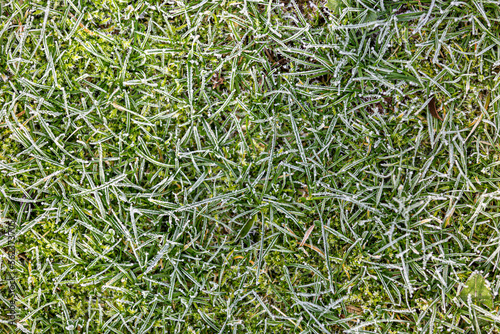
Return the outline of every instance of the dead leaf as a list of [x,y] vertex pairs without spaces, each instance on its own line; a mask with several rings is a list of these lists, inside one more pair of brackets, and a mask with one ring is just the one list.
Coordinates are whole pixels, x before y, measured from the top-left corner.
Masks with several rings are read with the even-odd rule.
[[314,225],[312,225],[306,232],[303,239],[300,244],[299,247],[303,247],[305,243],[309,237],[312,232],[313,228],[314,230]]
[[295,234],[291,229],[286,226],[283,225],[283,227],[287,227],[286,228],[290,233],[292,235],[296,238],[299,239],[299,237],[295,235]]
[[302,188],[303,189],[298,189],[298,192],[302,194],[300,195],[303,197],[308,197],[309,195],[308,189],[307,185],[303,185]]
[[265,54],[270,62],[273,63],[275,62],[273,55],[267,48],[264,48],[264,50]]
[[484,107],[486,111],[487,110],[488,110],[491,98],[491,91],[488,91],[486,98],[485,105]]
[[222,84],[224,83],[224,78],[222,77],[220,72],[216,73],[218,74],[214,74],[214,78],[213,76],[212,81],[214,82],[212,90],[217,88]]
[[442,121],[444,120],[441,117],[438,113],[436,107],[436,100],[434,95],[431,100],[428,104],[429,111],[433,117]]
[[319,254],[324,258],[325,256],[324,252],[322,251],[317,247],[313,245],[307,244],[306,243],[303,245],[315,251]]
[[354,313],[360,315],[364,314],[363,313],[363,310],[360,308],[356,306],[352,305],[347,305],[346,310],[350,313]]

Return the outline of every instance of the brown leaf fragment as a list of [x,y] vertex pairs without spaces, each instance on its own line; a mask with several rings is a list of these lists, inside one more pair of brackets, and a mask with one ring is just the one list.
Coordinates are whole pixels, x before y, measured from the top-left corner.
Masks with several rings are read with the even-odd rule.
[[305,246],[315,251],[323,257],[325,257],[325,255],[323,251],[322,251],[317,247],[313,245],[305,243],[304,246]]
[[275,63],[275,62],[272,52],[266,48],[264,48],[265,55],[266,55],[268,59],[272,64]]
[[314,225],[312,225],[306,232],[303,239],[300,244],[299,247],[303,247],[310,235],[314,227]]
[[350,313],[355,313],[359,315],[362,315],[363,313],[363,309],[359,307],[352,305],[347,305],[346,310]]
[[486,96],[485,107],[484,105],[486,111],[487,110],[488,110],[490,104],[491,96],[491,91],[488,91]]
[[433,117],[442,121],[444,121],[443,120],[439,114],[438,114],[436,106],[435,96],[433,96],[431,100],[428,104],[429,111]]
[[215,89],[217,88],[222,84],[224,83],[224,79],[221,75],[221,72],[217,72],[219,73],[214,74],[213,78],[212,76],[213,88],[211,89]]

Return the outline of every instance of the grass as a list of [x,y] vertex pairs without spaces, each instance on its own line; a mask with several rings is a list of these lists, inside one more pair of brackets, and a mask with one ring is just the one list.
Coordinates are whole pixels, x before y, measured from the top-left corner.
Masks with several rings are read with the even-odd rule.
[[[0,5],[0,218],[3,227],[16,224],[15,290],[13,295],[2,282],[0,330],[5,333],[433,333],[499,332],[499,185],[500,7],[497,1],[411,1],[329,0],[303,0],[145,1],[3,1]],[[493,296],[493,307],[460,298],[460,293],[473,273],[481,274]],[[9,272],[7,237],[1,237],[3,281]],[[9,324],[6,311],[12,297],[17,301],[17,328]]]

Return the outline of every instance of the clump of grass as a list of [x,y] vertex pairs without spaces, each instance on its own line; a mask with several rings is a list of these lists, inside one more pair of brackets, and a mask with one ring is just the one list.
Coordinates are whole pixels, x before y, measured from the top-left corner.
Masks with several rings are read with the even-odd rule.
[[[407,2],[335,1],[329,10],[326,1],[141,1],[131,4],[120,1],[77,2],[62,1],[8,2],[0,7],[0,218],[17,222],[15,271],[16,277],[17,330],[6,322],[6,313],[0,314],[3,332],[50,333],[220,333],[231,332],[364,333],[497,331],[498,262],[498,164],[499,8],[497,2]],[[472,272],[479,273],[491,289],[493,308],[482,307],[458,298]],[[6,269],[6,253],[3,249],[2,274]]]

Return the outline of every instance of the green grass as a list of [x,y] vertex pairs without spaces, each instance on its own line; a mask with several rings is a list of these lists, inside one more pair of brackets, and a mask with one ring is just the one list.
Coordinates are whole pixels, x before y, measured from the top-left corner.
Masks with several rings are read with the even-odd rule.
[[[418,1],[330,0],[330,10],[325,0],[159,1],[37,1],[0,2],[0,223],[17,223],[15,264],[17,329],[7,323],[6,309],[12,297],[6,284],[0,285],[1,333],[438,333],[499,332],[500,249],[499,163],[500,7],[497,1]],[[469,277],[476,272],[486,279],[493,297],[493,308],[459,296]],[[2,281],[8,273],[7,237],[2,236]]]

